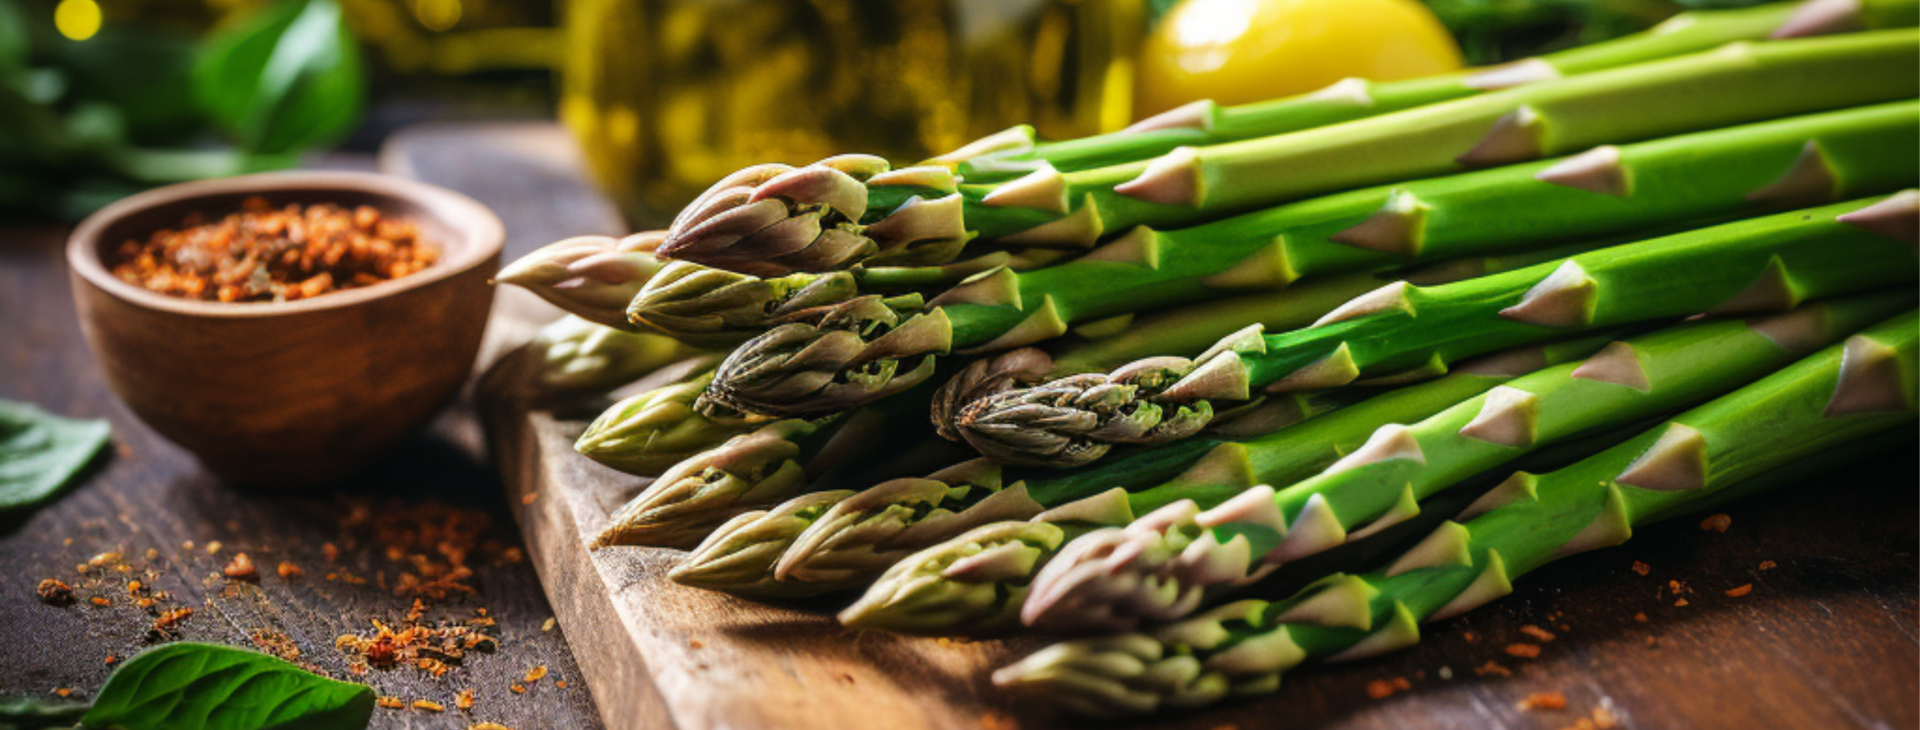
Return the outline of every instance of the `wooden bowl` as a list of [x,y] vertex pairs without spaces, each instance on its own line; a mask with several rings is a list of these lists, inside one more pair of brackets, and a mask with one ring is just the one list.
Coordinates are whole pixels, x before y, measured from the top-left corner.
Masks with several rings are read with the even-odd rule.
[[[487,321],[504,235],[499,217],[467,196],[423,183],[369,173],[295,171],[176,184],[125,198],[88,217],[72,234],[66,251],[83,331],[114,392],[150,427],[195,454],[209,470],[228,481],[265,486],[306,486],[333,480],[355,471],[417,430],[454,396],[472,369]],[[412,217],[442,255],[427,269],[395,280],[286,303],[218,303],[175,298],[146,290],[111,276],[104,257],[126,240],[144,240],[158,228],[177,228],[192,211],[214,218],[240,209],[244,198],[258,195],[277,205],[331,202],[345,206],[371,205],[385,214]]]

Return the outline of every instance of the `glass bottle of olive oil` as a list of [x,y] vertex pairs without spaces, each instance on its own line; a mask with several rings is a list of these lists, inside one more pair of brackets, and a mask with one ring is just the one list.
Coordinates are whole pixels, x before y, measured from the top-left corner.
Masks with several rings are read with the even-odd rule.
[[707,186],[734,169],[761,162],[804,164],[836,153],[867,152],[908,164],[1018,123],[1032,123],[1044,138],[1069,138],[1124,127],[1131,107],[1132,57],[1146,24],[1145,0],[570,0],[563,10],[566,35],[560,115],[576,134],[595,173],[638,224],[658,224]]

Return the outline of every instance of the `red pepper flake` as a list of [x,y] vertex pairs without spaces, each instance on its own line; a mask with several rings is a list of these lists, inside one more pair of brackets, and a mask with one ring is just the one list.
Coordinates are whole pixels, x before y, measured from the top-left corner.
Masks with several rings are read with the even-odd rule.
[[499,723],[489,722],[481,722],[469,726],[466,730],[512,730],[512,729]]
[[555,619],[553,617],[549,617],[542,623],[541,630],[543,632],[550,632],[555,627],[556,623]]
[[1642,576],[1648,576],[1651,570],[1651,566],[1641,561],[1636,560],[1632,564],[1631,569],[1636,573]]
[[1748,583],[1725,591],[1725,594],[1730,597],[1743,597],[1749,594],[1753,588],[1752,584]]
[[1720,533],[1724,533],[1731,527],[1731,517],[1726,514],[1722,513],[1708,516],[1700,524],[1700,528],[1705,531],[1710,531]]
[[522,505],[532,505],[538,498],[538,492],[530,492],[522,496],[520,501]]
[[1537,645],[1521,643],[1508,644],[1504,649],[1504,653],[1514,657],[1530,659],[1537,658],[1541,651],[1540,647]]
[[110,606],[110,600],[103,596],[94,596],[90,598],[91,603],[97,606]]
[[113,270],[115,277],[161,294],[208,301],[291,301],[402,277],[423,269],[437,260],[438,250],[424,241],[418,226],[409,219],[385,216],[369,205],[350,209],[335,204],[289,205],[276,209],[265,199],[254,197],[243,201],[240,211],[207,224],[199,214],[187,216],[180,229],[157,230],[144,243],[127,239],[119,248]]
[[1648,618],[1644,612],[1636,612],[1632,618],[1635,621],[1641,623],[1648,623]]
[[474,704],[474,691],[471,689],[464,689],[456,697],[455,704],[457,708],[463,711],[470,711]]
[[1676,607],[1685,607],[1691,604],[1689,602],[1686,598],[1679,598],[1673,605]]
[[516,694],[524,694],[528,691],[525,685],[518,683],[512,683],[510,686],[510,690]]
[[97,568],[120,562],[122,555],[119,551],[109,551],[97,554],[88,560],[87,565],[93,568]]
[[1512,677],[1512,671],[1494,661],[1490,660],[1484,664],[1474,669],[1474,673],[1478,676],[1483,676],[1496,675],[1504,677]]
[[67,698],[72,695],[73,689],[63,687],[54,690],[54,694],[62,698]]
[[333,542],[325,542],[322,547],[325,560],[329,563],[333,563],[337,561],[339,553],[338,547]]
[[1369,682],[1366,686],[1366,692],[1371,699],[1379,700],[1387,698],[1399,691],[1405,691],[1411,688],[1410,682],[1405,677],[1395,677],[1390,679],[1376,680]]
[[157,549],[153,548],[148,548],[145,552],[145,557],[149,562],[156,561],[159,557],[159,553]]
[[1566,709],[1567,703],[1562,692],[1558,691],[1532,693],[1516,704],[1516,709],[1524,711],[1557,711]]
[[377,698],[376,703],[379,707],[390,709],[405,709],[406,703],[399,698],[387,696],[382,696]]
[[533,684],[548,675],[548,667],[544,665],[538,665],[529,670],[526,674],[524,680],[528,684]]
[[231,560],[222,570],[222,574],[230,579],[246,581],[257,581],[259,576],[254,564],[246,552],[240,552],[235,554]]
[[277,567],[277,573],[281,579],[290,581],[304,576],[304,571],[296,565],[287,561],[281,561]]
[[176,633],[178,625],[193,614],[193,608],[181,607],[161,613],[150,626],[146,636],[149,641],[158,641],[170,638]]
[[1528,624],[1520,627],[1520,631],[1537,640],[1543,643],[1552,641],[1556,639],[1556,635],[1535,625]]
[[1477,641],[1477,634],[1470,631],[1462,633],[1462,639],[1469,643],[1473,643]]
[[104,664],[110,666],[118,662],[119,658],[113,655],[108,655],[104,657]]
[[1771,570],[1777,568],[1777,563],[1771,560],[1764,560],[1759,564],[1758,569],[1762,571]]
[[418,699],[411,704],[414,709],[437,713],[444,711],[444,707],[439,703],[423,699]]
[[1020,730],[1019,724],[1013,717],[994,712],[987,712],[980,717],[980,726],[982,730]]
[[704,647],[704,643],[698,639],[689,639],[689,646],[693,649],[700,649]]
[[568,684],[566,680],[556,680],[555,685],[558,688],[563,689],[567,688]]
[[37,587],[36,592],[41,602],[54,606],[67,606],[73,604],[75,600],[74,593],[69,585],[57,579],[49,578],[40,582]]
[[209,556],[216,554],[221,550],[223,546],[221,542],[216,540],[208,543],[205,548],[206,552]]

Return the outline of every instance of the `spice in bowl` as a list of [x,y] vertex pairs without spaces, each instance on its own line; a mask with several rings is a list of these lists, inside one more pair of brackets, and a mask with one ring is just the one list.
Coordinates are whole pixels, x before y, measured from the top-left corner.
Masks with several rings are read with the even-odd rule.
[[153,292],[190,299],[224,302],[276,302],[293,301],[397,279],[421,270],[437,261],[440,250],[425,239],[412,219],[388,216],[367,205],[351,209],[328,203],[274,207],[265,198],[253,197],[244,200],[241,211],[208,223],[199,213],[188,216],[179,230],[157,230],[144,243],[130,239],[120,246],[112,272],[116,277]]

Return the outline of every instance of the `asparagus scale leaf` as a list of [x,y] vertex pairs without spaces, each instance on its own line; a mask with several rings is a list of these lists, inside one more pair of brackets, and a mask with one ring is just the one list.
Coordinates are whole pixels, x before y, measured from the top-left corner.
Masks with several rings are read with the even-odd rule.
[[1256,486],[1209,510],[1191,502],[1174,503],[1136,526],[1099,530],[1073,541],[1037,575],[1021,614],[1025,624],[1053,628],[1131,630],[1142,621],[1172,621],[1193,612],[1203,600],[1234,586],[1253,582],[1283,564],[1372,535],[1418,516],[1426,499],[1475,475],[1497,469],[1538,450],[1623,427],[1689,406],[1753,381],[1850,334],[1914,305],[1912,289],[1809,304],[1790,313],[1752,320],[1707,320],[1617,341],[1583,361],[1548,368],[1515,379],[1420,421],[1386,421],[1359,447],[1315,477],[1286,486]]
[[757,417],[728,417],[724,414],[710,417],[694,409],[695,402],[712,378],[712,369],[697,369],[682,380],[622,399],[607,409],[575,440],[575,451],[599,463],[624,472],[641,476],[657,476],[680,462],[774,420]]
[[211,730],[358,730],[367,726],[375,705],[375,693],[367,686],[337,681],[311,673],[286,661],[262,653],[218,645],[178,641],[141,652],[114,671],[82,719],[83,727],[125,730],[166,730],[189,727]]
[[575,315],[569,315],[542,328],[528,347],[529,356],[535,361],[536,380],[543,389],[559,392],[589,392],[610,390],[672,364],[711,354],[707,351],[661,335],[631,332],[599,324]]
[[1196,707],[1236,696],[1275,692],[1282,674],[1309,658],[1339,661],[1369,657],[1418,643],[1420,622],[1449,618],[1509,594],[1514,580],[1560,557],[1624,543],[1634,527],[1771,481],[1769,477],[1800,461],[1915,421],[1916,342],[1920,319],[1909,311],[1574,465],[1545,474],[1518,473],[1382,569],[1359,575],[1333,574],[1283,602],[1241,601],[1151,631],[1053,645],[993,674],[996,685],[1027,689],[1078,712],[1097,715],[1140,714],[1168,707]]
[[1356,383],[1399,382],[1441,374],[1458,358],[1589,330],[1701,313],[1782,312],[1804,301],[1914,281],[1913,218],[1920,213],[1920,194],[1910,190],[1885,199],[1856,201],[1746,220],[1607,248],[1513,271],[1428,288],[1399,282],[1354,299],[1307,328],[1267,336],[1254,327],[1226,338],[1196,359],[1162,358],[1143,361],[1111,372],[1004,391],[971,402],[958,416],[956,430],[985,456],[1009,463],[1067,466],[1101,454],[1100,443],[1157,443],[1186,437],[1212,417],[1213,401],[1243,401],[1256,394],[1331,388]]
[[1377,184],[1554,157],[1590,148],[1774,118],[1908,98],[1920,80],[1920,54],[1914,30],[1890,30],[1821,38],[1737,43],[1712,51],[1522,86],[1320,128],[1204,147],[1183,147],[1150,160],[1066,173],[1047,168],[999,185],[961,185],[944,167],[891,170],[878,158],[845,155],[798,169],[775,166],[749,168],[722,180],[680,214],[659,254],[722,268],[752,267],[748,273],[833,270],[867,259],[937,264],[950,260],[970,238],[983,235],[1001,246],[1088,249],[1107,236],[1145,225],[1164,229],[1188,226],[1301,198]]
[[[934,358],[952,349],[970,355],[1032,344],[1064,335],[1076,324],[1250,292],[1281,290],[1333,276],[1393,266],[1546,248],[1570,239],[1589,240],[1679,224],[1831,202],[1895,190],[1920,176],[1920,103],[1903,101],[1596,149],[1562,160],[1525,164],[1341,193],[1168,232],[1140,227],[1072,262],[1021,273],[1002,266],[980,272],[922,305],[887,306],[876,296],[819,308],[817,316],[787,324],[747,342],[727,359],[705,399],[736,410],[785,416],[817,415],[884,394],[899,381],[927,376]],[[851,278],[848,272],[790,275],[787,279]],[[700,307],[698,301],[660,299],[659,306]],[[649,306],[636,302],[635,317],[644,319]]]

